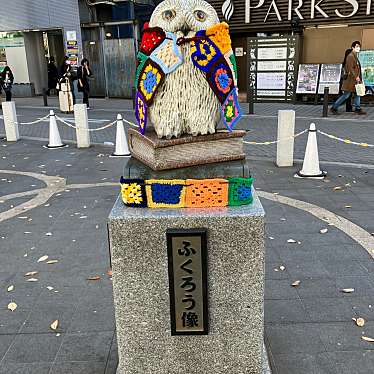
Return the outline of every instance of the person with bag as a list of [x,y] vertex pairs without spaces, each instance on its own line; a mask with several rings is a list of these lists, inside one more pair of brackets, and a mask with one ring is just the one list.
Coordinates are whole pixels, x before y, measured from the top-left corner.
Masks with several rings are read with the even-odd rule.
[[12,86],[14,81],[14,77],[12,72],[9,66],[5,66],[4,70],[1,72],[0,77],[0,87],[4,90],[6,97],[6,101],[11,101],[12,99]]
[[90,109],[89,102],[89,90],[90,92],[89,80],[92,76],[92,73],[89,66],[89,61],[85,58],[81,61],[81,65],[78,69],[78,91],[83,93],[83,104],[87,104],[87,109]]
[[333,114],[338,114],[338,107],[344,103],[348,99],[353,95],[354,99],[354,104],[355,108],[354,113],[360,115],[364,115],[367,113],[361,109],[361,105],[360,98],[365,95],[365,87],[362,93],[362,88],[363,84],[362,81],[361,66],[357,54],[360,52],[361,44],[358,40],[352,43],[351,48],[352,50],[346,59],[343,75],[342,91],[343,93],[330,108],[330,112]]
[[59,92],[59,100],[60,108],[61,112],[66,113],[72,113],[74,110],[75,99],[73,82],[74,80],[74,72],[71,66],[68,62],[68,57],[65,56],[64,61],[60,69],[60,78],[57,85],[57,88]]

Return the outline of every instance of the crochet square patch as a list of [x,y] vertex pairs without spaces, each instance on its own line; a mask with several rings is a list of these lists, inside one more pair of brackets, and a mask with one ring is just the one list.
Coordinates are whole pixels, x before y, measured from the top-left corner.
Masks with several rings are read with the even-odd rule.
[[206,30],[206,35],[210,37],[212,41],[216,44],[222,54],[226,54],[231,48],[231,41],[229,33],[229,26],[226,22],[222,22],[211,27]]
[[138,65],[136,70],[135,83],[135,87],[139,86],[138,85],[139,77],[142,70],[146,61],[148,58],[149,57],[140,52],[138,52],[137,57],[138,61]]
[[121,195],[123,203],[127,206],[132,207],[140,207],[142,208],[147,207],[147,200],[145,188],[145,183],[143,179],[128,179],[121,177],[120,184],[121,182]]
[[228,178],[229,184],[228,206],[234,206],[247,205],[252,203],[253,199],[252,192],[252,188],[253,178]]
[[207,79],[210,86],[219,100],[221,104],[225,101],[227,97],[234,88],[234,80],[231,69],[229,65],[226,60],[222,56],[217,62],[212,65],[211,69],[207,75]]
[[238,100],[237,94],[237,90],[235,87],[230,93],[223,104],[221,108],[221,111],[222,119],[225,125],[229,131],[232,131],[237,122],[240,120],[242,114],[241,111]]
[[142,95],[148,107],[152,104],[157,89],[162,82],[165,76],[164,72],[162,70],[155,62],[150,59],[148,59],[145,63],[139,76],[139,80],[137,88]]
[[[197,68],[207,73],[208,73],[212,66],[222,55],[218,48],[206,35],[205,31],[204,30],[196,32],[197,39],[192,40],[190,49],[192,62]],[[198,38],[201,37],[201,39]]]
[[176,37],[173,33],[167,32],[166,34],[166,38],[163,43],[156,48],[151,54],[150,58],[158,64],[164,72],[166,74],[170,73],[176,69],[176,68],[182,64],[183,58],[181,52],[180,52],[176,42]]
[[193,208],[218,207],[223,207],[228,205],[228,181],[224,179],[202,179],[204,180],[186,179],[186,207]]
[[156,180],[152,179],[150,180],[146,180],[146,190],[148,205],[151,208],[183,208],[185,205],[185,195],[186,191],[185,184],[185,180]]
[[147,123],[147,105],[143,97],[139,91],[136,92],[135,103],[135,114],[139,127],[139,131],[144,135],[145,131]]
[[164,41],[166,36],[164,31],[160,28],[159,27],[155,27],[153,28],[147,28],[143,33],[141,42],[140,47],[140,52],[148,56],[150,55],[152,51],[156,48]]

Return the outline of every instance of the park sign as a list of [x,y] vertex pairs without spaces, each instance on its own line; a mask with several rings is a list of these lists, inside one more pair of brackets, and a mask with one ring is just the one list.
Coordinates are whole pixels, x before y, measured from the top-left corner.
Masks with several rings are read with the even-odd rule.
[[374,0],[209,0],[210,4],[214,7],[222,18],[229,22],[231,30],[236,31],[258,32],[262,30],[273,30],[271,26],[275,26],[279,29],[291,29],[291,22],[298,21],[300,26],[332,25],[363,22],[367,23],[369,18],[374,15]]

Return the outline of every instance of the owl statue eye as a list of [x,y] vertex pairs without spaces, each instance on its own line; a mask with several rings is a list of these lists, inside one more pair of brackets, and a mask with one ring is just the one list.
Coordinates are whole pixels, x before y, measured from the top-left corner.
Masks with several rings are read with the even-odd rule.
[[167,21],[171,21],[176,15],[176,12],[173,10],[165,10],[162,14],[163,19]]
[[207,15],[204,11],[200,10],[195,10],[194,12],[194,16],[198,21],[203,22],[207,19]]

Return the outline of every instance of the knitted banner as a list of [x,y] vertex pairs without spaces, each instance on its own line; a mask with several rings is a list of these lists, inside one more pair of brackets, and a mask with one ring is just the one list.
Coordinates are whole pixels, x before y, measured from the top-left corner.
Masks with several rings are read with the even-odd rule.
[[152,179],[148,180],[136,179],[126,179],[121,176],[121,191],[122,199],[125,205],[131,207],[170,208],[204,208],[248,205],[253,202],[252,189],[253,178],[243,178],[213,179],[161,180]]
[[145,181],[146,185],[146,190],[148,205],[148,207],[153,208],[180,208],[184,207],[185,203],[185,195],[186,191],[185,186],[185,180],[155,180],[151,179]]
[[234,206],[247,205],[253,202],[252,192],[252,188],[253,178],[228,178],[229,185],[228,204],[230,206]]

